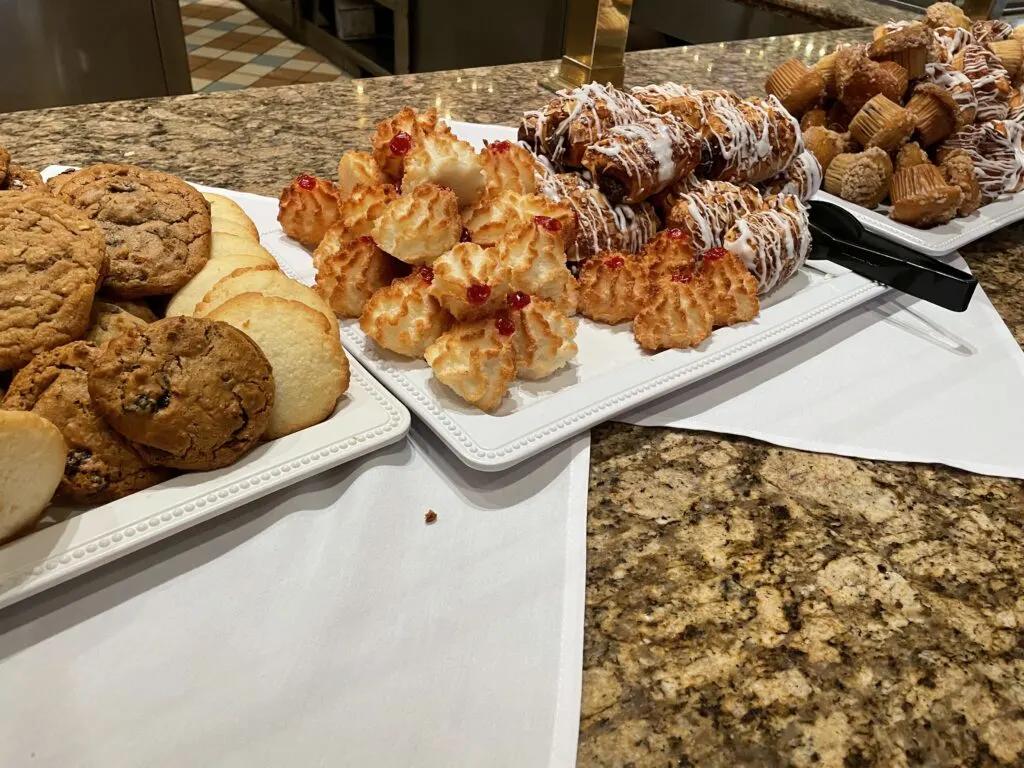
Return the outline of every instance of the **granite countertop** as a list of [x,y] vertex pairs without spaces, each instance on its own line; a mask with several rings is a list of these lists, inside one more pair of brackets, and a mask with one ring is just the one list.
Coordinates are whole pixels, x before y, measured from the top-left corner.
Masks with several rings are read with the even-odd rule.
[[741,0],[741,2],[766,8],[787,14],[817,21],[826,26],[838,28],[862,26],[876,26],[891,20],[912,20],[921,18],[924,11],[916,11],[873,0]]
[[[729,436],[607,425],[594,431],[589,503],[587,603],[579,764],[612,766],[995,765],[1024,762],[1024,513],[1024,483],[931,466],[884,463],[805,453]],[[553,69],[549,63],[78,107],[3,115],[0,138],[21,165],[129,161],[170,170],[196,181],[273,195],[300,170],[332,177],[341,151],[366,144],[374,123],[405,105],[435,106],[453,119],[515,124],[521,111],[548,98],[536,83]],[[840,40],[869,39],[870,29],[631,54],[626,77],[633,83],[674,80],[756,94],[770,68],[791,55],[812,61]],[[1024,340],[1024,227],[1015,225],[964,250],[964,255],[1019,342]]]

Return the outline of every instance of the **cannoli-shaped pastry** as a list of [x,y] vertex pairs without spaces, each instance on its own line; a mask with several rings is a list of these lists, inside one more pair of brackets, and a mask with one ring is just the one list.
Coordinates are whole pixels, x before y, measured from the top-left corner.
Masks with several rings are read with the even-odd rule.
[[979,45],[969,45],[957,54],[953,61],[953,67],[962,72],[970,80],[977,98],[978,106],[976,120],[980,122],[1005,119],[1009,111],[1009,100],[1013,90],[1009,74],[993,52]]
[[704,127],[705,148],[699,174],[710,178],[724,181],[756,183],[772,177],[788,166],[801,148],[799,123],[774,96],[741,100],[730,94],[706,91],[704,95],[707,121]]
[[685,122],[695,129],[700,129],[705,122],[706,114],[702,91],[691,86],[670,82],[659,85],[652,85],[632,88],[630,93],[646,106],[662,114],[671,114]]
[[701,143],[699,134],[686,123],[669,114],[648,116],[632,123],[613,127],[599,140],[587,148],[582,161],[599,187],[613,203],[640,203],[693,171],[701,160]]
[[666,216],[666,225],[671,228],[679,228],[688,235],[695,251],[699,253],[722,244],[722,238],[741,216],[764,207],[764,202],[756,189],[748,185],[740,186],[726,182],[705,182],[691,192],[680,195]]
[[801,201],[808,202],[820,188],[823,180],[823,173],[821,165],[813,153],[806,149],[795,157],[793,161],[782,173],[762,184],[762,191],[768,194],[796,195]]
[[795,196],[778,196],[770,199],[768,208],[742,216],[724,237],[724,248],[741,259],[757,280],[759,294],[765,294],[787,281],[805,261],[809,251],[811,241],[806,210]]
[[1021,149],[1021,125],[1011,121],[994,121],[986,123],[969,126],[951,136],[938,146],[937,155],[940,164],[945,164],[946,160],[959,151],[965,153],[973,163],[975,176],[981,189],[983,204],[988,204],[1006,192],[1013,191],[1018,185],[1024,166],[1024,153]]
[[519,140],[524,142],[537,154],[547,157],[557,169],[564,167],[581,167],[584,151],[597,141],[612,127],[634,122],[651,113],[639,101],[627,92],[593,83],[575,89],[559,91],[553,100],[540,109],[525,112],[518,133]]
[[577,174],[552,174],[539,181],[539,191],[553,201],[567,203],[573,210],[576,216],[576,226],[573,240],[566,248],[568,261],[575,263],[583,262],[595,254],[605,251],[637,252],[657,233],[659,221],[654,208],[650,203],[613,205],[600,190]]

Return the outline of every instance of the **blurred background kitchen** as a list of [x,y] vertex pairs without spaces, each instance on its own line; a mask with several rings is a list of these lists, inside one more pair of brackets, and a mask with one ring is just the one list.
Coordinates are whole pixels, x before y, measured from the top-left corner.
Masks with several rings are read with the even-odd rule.
[[[601,11],[631,5],[627,0],[519,0],[510,4],[488,0],[3,0],[0,4],[0,29],[11,30],[0,47],[0,112],[88,102],[389,75],[560,58],[573,6],[602,6]],[[928,0],[633,0],[631,22],[621,30],[627,50],[766,37],[825,29],[863,26],[919,16]],[[1003,17],[1015,24],[1024,21],[1024,0],[962,0],[961,4],[974,18]]]

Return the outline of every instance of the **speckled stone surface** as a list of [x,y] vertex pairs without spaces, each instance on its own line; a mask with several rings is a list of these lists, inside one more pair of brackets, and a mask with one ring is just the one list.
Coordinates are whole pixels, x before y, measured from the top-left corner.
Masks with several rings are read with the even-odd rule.
[[[591,473],[583,701],[579,748],[580,766],[933,766],[1022,764],[1024,756],[1024,483],[934,467],[864,461],[803,453],[727,436],[607,425],[595,431]],[[0,138],[21,165],[122,160],[162,168],[201,182],[273,195],[300,170],[332,176],[341,151],[365,144],[374,123],[405,105],[436,106],[455,119],[514,124],[520,112],[548,97],[537,85],[552,65],[534,64],[387,79],[267,89],[3,115]],[[791,55],[812,61],[841,40],[867,39],[867,29],[634,54],[628,61],[631,83],[672,79],[756,94],[771,67]],[[1024,341],[1024,227],[1017,225],[965,249],[964,254],[1019,342]]]
[[864,26],[876,26],[890,20],[911,20],[922,17],[922,12],[908,9],[873,0],[740,0],[748,4],[769,8],[776,11],[815,20],[827,26],[837,28]]

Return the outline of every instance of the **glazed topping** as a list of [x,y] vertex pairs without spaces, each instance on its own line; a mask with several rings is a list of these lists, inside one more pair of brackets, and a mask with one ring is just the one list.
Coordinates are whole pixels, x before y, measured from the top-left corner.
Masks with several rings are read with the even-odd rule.
[[616,270],[620,268],[625,264],[624,259],[620,256],[614,256],[609,258],[604,261],[604,266],[610,269]]
[[433,269],[429,266],[422,266],[418,269],[418,273],[420,277],[425,283],[430,284],[433,282],[434,277],[434,273]]
[[466,243],[467,242],[472,242],[471,234],[467,228],[463,227],[461,231],[460,238],[460,242]]
[[412,137],[406,132],[402,131],[395,134],[390,141],[389,146],[391,153],[401,156],[408,154],[412,147]]
[[313,190],[316,186],[316,179],[309,175],[304,174],[297,177],[296,181],[299,187],[306,190]]
[[726,256],[728,252],[723,248],[718,247],[707,250],[703,255],[701,260],[705,261],[716,261]]
[[531,300],[529,295],[521,291],[516,291],[507,296],[506,302],[509,307],[514,310],[519,310],[523,309],[530,304]]
[[506,153],[510,151],[512,146],[511,142],[506,140],[494,142],[487,146],[492,151],[498,153]]
[[560,232],[562,224],[557,219],[550,217],[538,215],[534,217],[534,222],[539,226],[551,232]]
[[504,316],[500,316],[495,319],[495,327],[499,334],[503,336],[509,336],[515,333],[515,325],[511,318]]
[[466,293],[466,299],[469,304],[476,305],[480,305],[485,303],[491,295],[492,290],[490,286],[483,284],[476,284],[474,283],[467,288]]

